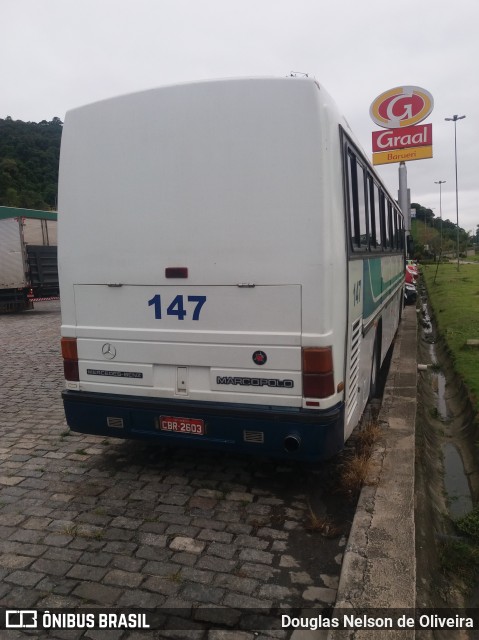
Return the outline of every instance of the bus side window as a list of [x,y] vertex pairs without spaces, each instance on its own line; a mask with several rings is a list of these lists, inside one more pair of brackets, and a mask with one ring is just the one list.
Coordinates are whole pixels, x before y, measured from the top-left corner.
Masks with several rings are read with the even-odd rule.
[[368,176],[369,213],[370,245],[371,249],[376,250],[381,250],[382,246],[381,231],[380,206],[379,195],[379,188],[374,182],[372,176]]
[[353,251],[368,251],[369,247],[368,229],[367,218],[365,172],[364,168],[352,150],[348,149],[348,185],[349,205],[351,236],[351,244]]
[[351,247],[356,252],[359,248],[359,223],[357,213],[358,209],[357,190],[357,164],[355,155],[348,149],[348,186],[349,206]]
[[358,162],[357,163],[358,200],[358,212],[359,226],[360,248],[361,251],[368,251],[369,247],[368,229],[367,220],[366,193],[366,188],[365,179],[366,179],[364,167]]
[[353,252],[359,252],[363,253],[381,251],[400,252],[404,245],[404,225],[402,213],[395,202],[375,179],[372,173],[367,167],[367,162],[347,143],[344,148],[346,156],[346,161],[344,167],[346,174],[345,179],[347,191],[346,195],[349,220],[350,245]]
[[385,250],[387,250],[389,246],[389,230],[387,222],[387,215],[385,195],[381,190],[380,195],[380,215],[381,219],[382,239],[382,243]]
[[393,219],[392,204],[388,199],[387,206],[387,223],[389,239],[388,247],[390,250],[394,250],[394,238]]
[[400,250],[401,246],[400,245],[400,221],[399,214],[396,210],[395,215],[395,236],[396,240],[395,245],[396,250]]
[[404,250],[404,238],[405,236],[404,231],[404,227],[402,215],[399,220],[400,226],[400,247],[401,251]]

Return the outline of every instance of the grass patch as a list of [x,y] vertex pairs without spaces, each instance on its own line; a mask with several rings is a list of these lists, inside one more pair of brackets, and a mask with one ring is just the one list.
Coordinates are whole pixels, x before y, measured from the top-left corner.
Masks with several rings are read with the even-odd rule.
[[435,318],[439,332],[443,337],[451,353],[455,369],[462,379],[469,390],[475,410],[479,412],[479,348],[466,347],[466,340],[479,338],[479,264],[461,264],[458,272],[456,264],[441,264],[436,274],[436,265],[430,265],[422,266],[421,272],[427,287],[429,301],[434,312]]
[[457,576],[464,582],[467,587],[471,587],[475,582],[479,565],[479,547],[469,544],[466,540],[452,539],[444,543],[440,551],[440,559],[441,567],[444,573],[449,576],[453,575]]
[[465,516],[454,522],[455,528],[458,533],[461,537],[448,539],[442,546],[440,553],[440,560],[442,569],[445,574],[449,576],[458,576],[464,583],[467,589],[471,588],[477,581],[479,570],[479,507],[476,506],[472,511]]
[[460,533],[467,535],[474,543],[479,545],[479,506],[477,506],[468,514],[456,522],[456,527]]

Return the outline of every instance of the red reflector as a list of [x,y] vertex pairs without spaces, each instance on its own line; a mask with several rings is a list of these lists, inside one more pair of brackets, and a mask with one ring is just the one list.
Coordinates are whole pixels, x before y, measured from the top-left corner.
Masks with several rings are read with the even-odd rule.
[[171,267],[169,268],[165,268],[165,277],[168,278],[188,278],[188,268],[180,267]]
[[333,362],[332,353],[332,347],[313,347],[311,348],[303,348],[302,355],[303,374],[302,378],[303,386],[303,397],[308,398],[325,398],[335,394]]
[[76,360],[65,359],[63,365],[64,363],[64,376],[66,380],[71,381],[79,381],[79,372],[78,361]]
[[77,339],[69,337],[61,337],[61,345],[62,357],[65,359],[76,360],[78,359],[77,346]]
[[333,371],[332,351],[332,347],[323,347],[321,348],[303,348],[303,373],[328,373]]
[[64,376],[67,381],[79,381],[78,353],[77,350],[77,339],[70,337],[61,337],[61,346],[62,356],[64,360]]
[[303,397],[312,398],[324,398],[332,395],[335,393],[334,382],[334,377],[332,373],[325,374],[303,374]]

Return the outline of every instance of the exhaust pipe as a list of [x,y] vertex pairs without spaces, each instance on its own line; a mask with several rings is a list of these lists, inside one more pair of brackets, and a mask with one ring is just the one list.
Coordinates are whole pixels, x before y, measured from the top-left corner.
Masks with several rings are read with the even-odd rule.
[[288,453],[292,453],[298,451],[301,445],[301,440],[300,436],[296,433],[291,433],[285,437],[284,442],[284,448]]

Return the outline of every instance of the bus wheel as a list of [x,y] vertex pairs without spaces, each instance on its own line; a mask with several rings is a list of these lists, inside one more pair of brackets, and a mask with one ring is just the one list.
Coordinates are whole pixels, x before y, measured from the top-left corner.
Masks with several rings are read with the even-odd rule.
[[379,346],[379,335],[377,332],[374,343],[372,359],[371,368],[370,381],[369,400],[377,397],[379,388],[380,361]]

